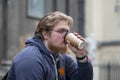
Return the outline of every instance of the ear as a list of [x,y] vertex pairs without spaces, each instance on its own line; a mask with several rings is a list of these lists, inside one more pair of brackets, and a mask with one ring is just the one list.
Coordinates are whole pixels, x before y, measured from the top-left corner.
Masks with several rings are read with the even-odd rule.
[[49,34],[45,31],[42,32],[42,33],[44,40],[48,40],[49,36]]

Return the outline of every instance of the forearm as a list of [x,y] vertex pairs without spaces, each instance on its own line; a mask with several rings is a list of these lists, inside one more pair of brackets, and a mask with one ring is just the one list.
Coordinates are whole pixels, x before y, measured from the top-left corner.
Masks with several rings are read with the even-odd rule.
[[66,80],[93,80],[93,71],[91,63],[89,62],[87,58],[85,58],[85,62],[83,59],[84,62],[79,61],[77,60],[75,61],[68,57],[65,58],[67,58],[66,61],[66,74],[68,75],[66,75],[68,79]]
[[78,73],[80,76],[80,80],[93,80],[93,69],[92,65],[89,61],[83,62],[81,62],[77,60],[78,64]]

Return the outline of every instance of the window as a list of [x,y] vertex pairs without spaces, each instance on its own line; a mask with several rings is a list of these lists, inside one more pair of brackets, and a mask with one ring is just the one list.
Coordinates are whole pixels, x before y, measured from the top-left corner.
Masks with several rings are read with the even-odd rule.
[[44,15],[44,0],[27,0],[27,16],[32,18],[39,19]]

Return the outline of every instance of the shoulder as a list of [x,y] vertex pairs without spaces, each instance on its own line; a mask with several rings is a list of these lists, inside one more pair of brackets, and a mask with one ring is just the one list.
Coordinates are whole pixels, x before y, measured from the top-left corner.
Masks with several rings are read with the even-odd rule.
[[13,66],[17,68],[25,68],[23,69],[27,70],[29,66],[29,68],[35,67],[33,68],[38,68],[35,66],[42,66],[44,62],[44,61],[43,57],[41,53],[38,49],[39,48],[37,48],[34,46],[29,46],[31,47],[27,47],[25,48],[17,54],[14,58],[12,62]]
[[42,61],[39,61],[39,62],[36,60],[29,58],[23,58],[23,59],[16,62],[13,62],[14,68],[15,69],[19,68],[17,69],[21,70],[20,69],[24,71],[24,70],[28,70],[34,68],[38,68],[36,69],[40,68],[37,66],[42,66]]
[[28,60],[35,60],[42,59],[42,55],[38,48],[34,46],[30,46],[26,47],[17,54],[16,55],[13,60],[14,63],[18,62],[25,59]]
[[33,80],[37,80],[37,78],[42,76],[43,78],[46,70],[46,68],[45,70],[43,63],[42,65],[42,61],[39,61],[39,62],[33,59],[29,58],[24,58],[23,60],[19,60],[18,62],[12,64],[12,68],[13,66],[12,70],[15,74],[16,78],[22,80],[28,79]]

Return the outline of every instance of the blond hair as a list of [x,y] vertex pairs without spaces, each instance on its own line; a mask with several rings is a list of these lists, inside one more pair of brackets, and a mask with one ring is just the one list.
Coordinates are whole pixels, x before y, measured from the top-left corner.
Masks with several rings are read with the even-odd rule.
[[55,26],[59,21],[63,20],[67,22],[69,27],[71,27],[73,23],[73,21],[72,17],[69,16],[61,12],[57,11],[55,12],[53,12],[49,13],[42,18],[41,19],[38,24],[34,34],[36,35],[34,36],[37,36],[41,38],[42,40],[43,38],[43,37],[41,33],[43,32],[41,31],[49,31],[49,30],[54,28],[54,24]]

